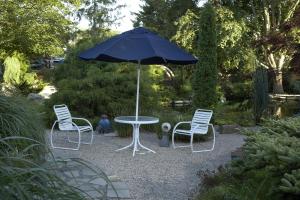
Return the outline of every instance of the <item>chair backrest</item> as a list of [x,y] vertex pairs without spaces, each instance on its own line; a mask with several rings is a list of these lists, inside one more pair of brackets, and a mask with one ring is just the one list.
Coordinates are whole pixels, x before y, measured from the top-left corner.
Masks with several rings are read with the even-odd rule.
[[[198,109],[197,109],[194,114],[191,125],[191,130],[195,131],[193,132],[195,133],[202,134],[206,134],[208,131],[208,125],[212,117],[213,112],[212,110]],[[195,127],[198,126],[197,128]]]
[[73,127],[72,122],[72,118],[70,112],[68,108],[65,104],[61,104],[63,105],[54,105],[53,108],[59,122],[59,129],[62,130],[72,130]]

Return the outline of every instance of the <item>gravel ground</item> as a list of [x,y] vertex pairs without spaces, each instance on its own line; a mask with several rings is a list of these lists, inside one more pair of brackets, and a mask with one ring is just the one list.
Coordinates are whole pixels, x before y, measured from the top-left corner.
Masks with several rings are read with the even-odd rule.
[[[217,134],[215,150],[211,152],[195,153],[191,154],[190,148],[181,148],[177,149],[162,147],[158,147],[158,140],[155,134],[141,133],[141,143],[154,150],[156,154],[151,153],[139,154],[132,158],[132,150],[128,149],[118,152],[113,151],[131,143],[131,138],[108,137],[101,135],[96,135],[93,146],[86,145],[82,145],[80,151],[55,150],[54,153],[57,155],[73,157],[79,157],[87,160],[97,165],[109,175],[115,175],[121,178],[123,182],[127,183],[131,194],[132,198],[138,200],[182,200],[189,199],[192,193],[196,190],[200,180],[196,173],[200,170],[214,170],[220,165],[227,163],[230,159],[230,155],[231,151],[242,145],[244,136],[236,134],[229,134],[223,135]],[[212,144],[210,142],[199,142],[194,146],[195,150]]]

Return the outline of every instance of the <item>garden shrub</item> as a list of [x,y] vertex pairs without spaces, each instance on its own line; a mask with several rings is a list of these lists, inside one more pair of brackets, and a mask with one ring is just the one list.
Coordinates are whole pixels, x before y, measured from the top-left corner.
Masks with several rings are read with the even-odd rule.
[[[121,64],[104,64],[99,62],[99,64],[95,64],[91,66],[81,66],[80,71],[74,67],[71,67],[67,64],[62,65],[57,68],[57,74],[65,73],[64,78],[57,80],[56,84],[59,91],[53,95],[50,100],[46,102],[48,108],[47,113],[53,113],[52,108],[53,104],[67,104],[72,112],[76,115],[84,116],[90,119],[96,118],[100,118],[101,114],[106,114],[111,117],[114,117],[118,115],[132,115],[135,113],[136,91],[136,71],[135,66],[123,64],[123,66],[117,66]],[[140,107],[144,109],[155,108],[156,105],[152,102],[155,100],[155,94],[153,94],[144,72],[142,69],[142,78],[140,88]],[[81,75],[80,76],[72,75],[72,69],[73,73],[78,70]],[[70,74],[63,72],[65,70],[69,70]],[[50,121],[54,121],[52,117]]]
[[41,90],[44,86],[45,85],[41,79],[39,79],[39,78],[35,72],[30,72],[29,66],[29,62],[26,57],[22,54],[17,52],[15,52],[10,56],[6,57],[4,61],[5,70],[3,75],[4,83],[9,86],[13,86],[17,88],[21,92],[24,94],[27,94],[31,92],[36,92]]
[[[223,85],[224,95],[227,101],[240,102],[242,102],[246,100],[251,98],[252,90],[252,80],[236,81],[231,80],[227,80]],[[238,78],[242,79],[244,78],[240,77]]]
[[[244,154],[242,159],[232,162],[229,167],[225,175],[231,177],[224,179],[212,187],[204,187],[200,199],[217,199],[215,198],[210,198],[212,191],[215,191],[214,195],[221,199],[227,199],[226,195],[232,196],[228,199],[270,199],[275,200],[286,199],[290,200],[299,199],[300,193],[300,174],[300,118],[289,118],[276,121],[277,120],[267,120],[259,131],[244,131],[247,136],[245,145],[243,147]],[[222,188],[222,193],[216,194],[218,186]],[[219,172],[216,176],[226,176]],[[204,192],[206,190],[209,192]]]
[[243,101],[245,102],[229,104],[230,103],[224,103],[218,104],[214,110],[214,116],[213,114],[214,124],[219,125],[237,124],[241,126],[253,126],[254,124],[253,112],[252,111],[249,107],[249,101]]
[[[50,100],[45,101],[48,125],[54,122],[55,116],[53,112],[53,105],[58,104],[67,104],[72,114],[88,118],[95,127],[100,118],[101,114],[107,114],[111,120],[116,116],[123,115],[135,115],[136,91],[136,81],[137,77],[136,68],[136,64],[126,63],[113,63],[97,61],[83,61],[78,58],[78,53],[92,46],[95,41],[90,39],[80,40],[76,45],[69,50],[64,63],[58,66],[54,70],[52,79],[59,92],[52,95]],[[140,93],[140,110],[139,115],[148,115],[155,110],[159,110],[171,100],[168,96],[167,87],[163,85],[164,71],[157,66],[147,66],[141,65]],[[130,125],[125,130],[124,125],[114,124],[115,128],[120,131],[121,136],[129,135]],[[102,41],[101,38],[97,40]]]
[[298,94],[300,93],[300,81],[298,80],[294,81],[291,83],[292,92]]

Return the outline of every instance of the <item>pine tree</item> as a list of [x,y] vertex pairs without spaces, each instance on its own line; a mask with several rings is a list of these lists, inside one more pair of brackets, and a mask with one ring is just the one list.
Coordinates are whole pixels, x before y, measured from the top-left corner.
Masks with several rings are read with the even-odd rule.
[[193,103],[195,107],[200,108],[213,108],[217,101],[216,87],[217,83],[217,48],[216,25],[216,15],[213,6],[207,3],[201,12],[199,23],[198,56],[199,60],[196,66],[192,86],[194,94],[193,99]]

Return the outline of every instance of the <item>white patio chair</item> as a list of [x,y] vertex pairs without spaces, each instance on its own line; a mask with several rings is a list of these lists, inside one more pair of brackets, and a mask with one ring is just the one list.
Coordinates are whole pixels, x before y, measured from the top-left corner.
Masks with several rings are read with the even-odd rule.
[[[72,117],[68,108],[65,104],[61,104],[63,105],[54,105],[53,108],[55,113],[57,117],[57,119],[54,123],[51,130],[50,135],[50,140],[52,149],[53,148],[64,149],[75,150],[79,150],[81,144],[92,144],[93,140],[93,135],[94,133],[93,128],[90,122],[86,119],[82,118]],[[55,146],[53,143],[53,132],[54,128],[57,123],[58,123],[58,127],[60,131],[69,131],[74,132],[75,130],[78,134],[78,140],[76,141],[71,140],[68,135],[68,141],[72,143],[76,143],[78,147],[74,148]],[[82,142],[81,139],[81,134],[83,133],[89,133],[91,134],[90,141],[88,142]],[[79,126],[72,121],[75,120],[80,120],[84,121],[88,125],[84,126]]]
[[[174,128],[172,134],[172,145],[175,150],[175,148],[184,147],[191,147],[192,152],[205,152],[212,151],[214,150],[215,142],[215,130],[213,126],[210,122],[213,112],[212,110],[197,109],[193,117],[192,121],[186,121],[177,123]],[[211,148],[209,149],[200,150],[196,151],[193,148],[193,138],[195,134],[202,135],[204,135],[208,133],[208,127],[211,126],[213,133],[213,144]],[[179,146],[175,146],[174,139],[175,134],[184,135],[191,137],[190,140],[190,145]],[[190,129],[187,130],[183,129],[178,129],[178,126],[182,124],[190,124]]]

